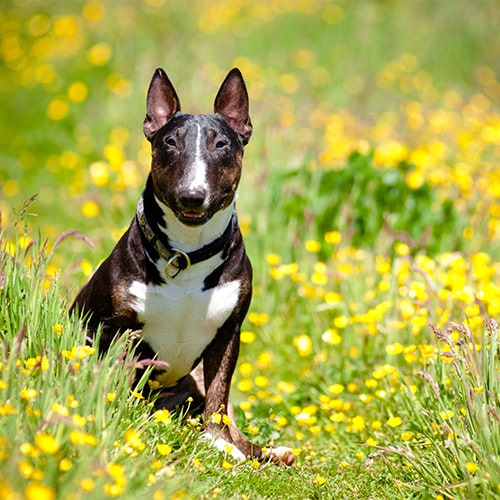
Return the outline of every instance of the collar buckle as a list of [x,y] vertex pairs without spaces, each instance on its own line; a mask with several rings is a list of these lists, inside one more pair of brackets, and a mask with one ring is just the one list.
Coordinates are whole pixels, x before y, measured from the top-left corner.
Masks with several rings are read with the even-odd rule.
[[186,253],[181,250],[173,248],[172,250],[172,254],[167,260],[165,268],[165,275],[168,279],[172,279],[176,277],[182,269],[183,270],[189,268],[191,264],[191,260],[187,253]]

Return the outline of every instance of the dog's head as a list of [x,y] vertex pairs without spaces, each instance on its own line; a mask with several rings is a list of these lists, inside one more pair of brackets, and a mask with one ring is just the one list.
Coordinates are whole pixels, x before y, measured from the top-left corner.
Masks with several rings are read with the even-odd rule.
[[163,69],[157,69],[150,84],[147,97],[147,113],[144,123],[144,133],[152,145],[152,156],[151,175],[156,197],[173,211],[178,220],[185,225],[196,226],[206,223],[214,214],[230,205],[233,201],[241,174],[243,150],[252,133],[247,90],[241,72],[234,67],[229,73],[222,84],[215,99],[214,114],[204,115],[182,114],[179,99],[173,86]]

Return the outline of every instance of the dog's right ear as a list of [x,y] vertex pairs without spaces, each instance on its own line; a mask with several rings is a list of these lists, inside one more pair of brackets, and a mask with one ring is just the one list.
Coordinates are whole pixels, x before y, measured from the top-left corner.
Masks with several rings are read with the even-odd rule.
[[173,115],[181,109],[180,102],[175,90],[167,75],[163,69],[157,68],[153,76],[148,90],[147,99],[147,113],[144,122],[143,129],[146,137],[150,142],[158,130],[164,126]]

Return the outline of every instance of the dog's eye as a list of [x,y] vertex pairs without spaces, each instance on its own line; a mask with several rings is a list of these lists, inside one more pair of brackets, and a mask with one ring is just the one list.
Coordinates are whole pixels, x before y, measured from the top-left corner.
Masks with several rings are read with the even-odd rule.
[[216,142],[215,147],[217,149],[221,149],[227,146],[227,142],[222,140],[220,140]]
[[165,142],[166,145],[172,147],[176,147],[177,143],[176,143],[175,139],[171,138],[166,138],[164,142]]

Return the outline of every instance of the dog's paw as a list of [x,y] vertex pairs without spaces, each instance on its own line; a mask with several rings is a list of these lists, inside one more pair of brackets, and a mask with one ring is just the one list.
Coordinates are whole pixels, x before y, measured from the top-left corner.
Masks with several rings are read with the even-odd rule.
[[201,436],[207,440],[218,450],[228,454],[234,459],[237,460],[242,461],[246,459],[246,457],[235,445],[230,443],[221,437],[213,437],[210,433],[206,432]]
[[272,459],[274,463],[279,464],[290,466],[294,463],[295,459],[295,455],[293,453],[291,448],[280,446],[275,447],[267,447],[267,452]]

